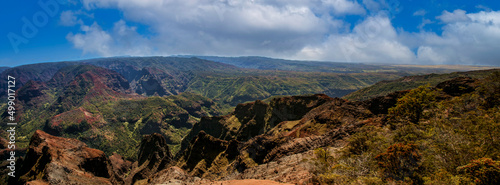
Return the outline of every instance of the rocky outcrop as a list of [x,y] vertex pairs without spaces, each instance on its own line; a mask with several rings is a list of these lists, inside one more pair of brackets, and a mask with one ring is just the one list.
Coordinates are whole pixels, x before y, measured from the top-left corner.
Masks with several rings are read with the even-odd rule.
[[389,94],[385,96],[381,96],[371,99],[364,101],[363,100],[364,106],[368,109],[374,114],[386,114],[388,113],[388,109],[395,106],[397,102],[398,99],[402,97],[407,93],[410,91],[397,91],[399,92],[394,92]]
[[[167,94],[167,93],[163,87],[161,86],[161,82],[160,77],[156,77],[157,75],[153,73],[154,69],[148,68],[143,68],[141,71],[141,76],[139,79],[135,79],[132,82],[136,88],[135,92],[139,94],[141,94],[149,96],[153,95],[162,96]],[[168,94],[171,95],[173,94]]]
[[272,128],[281,122],[286,121],[303,119],[301,118],[313,109],[325,103],[333,100],[334,99],[323,94],[316,94],[309,96],[294,96],[278,98],[271,100],[270,104],[271,110],[269,110],[270,116],[268,119],[267,130]]
[[188,142],[192,140],[200,131],[204,131],[211,136],[228,141],[234,139],[240,141],[247,141],[255,136],[265,133],[276,126],[280,122],[292,120],[298,120],[311,110],[325,103],[334,100],[326,95],[318,94],[315,95],[305,96],[296,96],[277,98],[273,99],[269,104],[259,100],[250,103],[238,104],[235,108],[234,112],[225,116],[207,117],[203,117],[200,122],[195,124],[189,134],[184,139],[182,142],[181,151],[185,150],[188,146]]
[[21,168],[18,172],[20,177],[16,179],[11,179],[12,181],[20,184],[29,183],[35,184],[39,183],[58,184],[114,184],[119,183],[115,177],[110,163],[103,151],[90,148],[84,143],[74,139],[62,138],[50,135],[38,129],[31,138],[29,147]]
[[269,106],[264,101],[257,100],[257,101],[249,103],[237,105],[233,113],[225,116],[203,117],[200,122],[195,124],[187,136],[182,140],[181,151],[185,150],[188,146],[190,141],[199,133],[203,132],[213,137],[228,141],[234,139],[241,141],[245,141],[252,137],[263,133],[262,131],[264,127],[267,110]]
[[[247,141],[236,144],[232,148],[228,141],[215,138],[202,131],[191,141],[189,146],[182,155],[180,161],[184,161],[181,166],[192,175],[215,180],[219,180],[234,172],[242,173],[247,170],[265,164],[278,161],[286,157],[299,154],[313,150],[320,147],[338,145],[342,144],[344,139],[355,132],[358,128],[368,123],[366,120],[375,116],[359,102],[349,102],[345,100],[314,95],[307,97],[300,97],[296,103],[288,98],[274,101],[278,102],[281,101],[279,108],[288,105],[288,108],[281,108],[280,114],[287,116],[283,120],[292,119],[299,119],[297,120],[283,121],[265,133],[254,136]],[[273,108],[259,101],[247,104],[241,104],[232,115],[240,115],[246,113],[254,116],[252,108],[258,107],[259,104],[269,109]],[[299,117],[291,117],[295,109],[290,107],[296,106],[311,110],[307,112],[301,112],[301,110],[296,110],[296,114],[304,114]],[[256,117],[235,117],[239,120],[260,120]],[[228,121],[232,119],[225,117],[216,117],[218,121],[223,120]],[[307,101],[307,99],[313,99],[313,101]],[[269,120],[267,116],[263,120]],[[207,149],[206,146],[212,146]],[[235,151],[230,154],[229,151]],[[317,101],[319,99],[324,102]],[[269,116],[272,114],[265,114]],[[306,172],[299,172],[303,174]]]
[[133,165],[131,172],[125,180],[125,184],[133,184],[137,181],[149,178],[156,173],[168,167],[168,166],[172,160],[172,155],[165,139],[161,134],[154,133],[154,134],[144,136],[141,142],[138,152],[138,159]]
[[304,184],[308,184],[312,182],[314,167],[310,160],[314,157],[312,150],[307,152],[301,153],[283,157],[275,161],[270,162],[246,169],[240,172],[237,171],[221,179],[224,180],[233,180],[256,179],[265,179],[279,182],[284,183],[288,183],[301,185]]
[[234,140],[230,141],[221,140],[207,134],[202,130],[190,143],[187,149],[183,151],[178,160],[177,166],[179,166],[184,169],[188,171],[190,175],[202,177],[209,174],[214,174],[215,176],[222,175],[226,172],[225,169],[236,157],[238,153],[237,149],[238,145],[238,142]]
[[452,96],[459,96],[463,94],[469,93],[474,91],[478,85],[478,81],[479,80],[468,77],[459,77],[438,84],[436,87],[441,89],[446,93]]
[[116,177],[120,179],[120,181],[124,181],[123,176],[124,178],[126,174],[131,171],[132,166],[132,162],[125,159],[120,155],[116,153],[113,154],[113,155],[109,157],[109,160],[113,170],[114,174],[116,174]]
[[288,156],[309,151],[319,147],[329,146],[340,143],[345,137],[350,135],[358,128],[367,123],[364,120],[373,116],[368,110],[363,107],[361,103],[351,102],[336,98],[308,112],[301,120],[289,122],[283,122],[265,134],[257,136],[247,142],[243,143],[239,150],[238,162],[235,166],[239,172],[257,165],[267,163]]

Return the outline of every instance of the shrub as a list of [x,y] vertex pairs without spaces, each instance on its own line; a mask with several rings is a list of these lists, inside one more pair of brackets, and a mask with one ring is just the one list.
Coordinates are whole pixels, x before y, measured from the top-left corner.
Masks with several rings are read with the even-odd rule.
[[496,71],[486,78],[478,89],[481,95],[483,96],[484,100],[483,105],[487,108],[492,108],[496,106],[500,105],[500,72]]
[[398,100],[396,106],[389,109],[389,114],[392,119],[396,121],[408,121],[412,123],[417,124],[422,117],[425,109],[432,107],[433,103],[436,99],[437,93],[434,91],[428,86],[421,86],[417,88],[412,90],[408,93],[399,99]]
[[416,183],[420,182],[420,178],[418,178],[417,174],[420,170],[420,163],[421,155],[417,148],[417,145],[413,144],[402,144],[398,143],[390,146],[385,153],[381,153],[374,158],[378,161],[378,166],[382,169],[383,175],[386,180],[407,181]]
[[475,184],[479,185],[500,184],[500,161],[495,161],[490,158],[483,158],[475,160],[474,160],[470,163],[466,165],[458,167],[457,169],[459,173],[463,174],[468,178],[472,180]]
[[[381,135],[383,131],[383,130],[377,127],[371,126],[365,126],[360,129],[357,133],[351,136],[348,140],[348,144],[346,148],[346,155],[360,155],[364,153],[365,152],[370,151],[379,150],[380,145],[384,143],[386,139],[385,136]],[[385,148],[382,148],[381,150],[376,153],[378,153],[382,152]]]
[[322,148],[318,148],[314,150],[315,157],[315,161],[314,162],[317,168],[317,171],[320,173],[330,172],[334,164],[334,158],[330,153],[329,151]]

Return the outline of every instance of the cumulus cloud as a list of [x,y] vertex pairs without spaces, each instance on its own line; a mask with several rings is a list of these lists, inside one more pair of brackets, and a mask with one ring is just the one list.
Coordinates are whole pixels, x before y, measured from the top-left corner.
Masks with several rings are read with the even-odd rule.
[[116,8],[121,10],[127,20],[141,23],[150,27],[155,36],[150,39],[154,41],[159,54],[206,54],[229,55],[255,55],[286,56],[301,50],[305,45],[320,42],[325,34],[336,32],[344,23],[340,20],[333,18],[327,10],[333,8],[333,14],[340,14],[363,13],[364,9],[357,3],[348,0],[286,1],[236,1],[232,0],[216,1],[195,0],[191,1],[141,0],[83,0],[83,4],[90,10],[98,8]]
[[103,56],[110,56],[111,54],[110,48],[109,46],[113,39],[108,33],[102,30],[100,26],[96,22],[90,26],[82,26],[81,30],[84,32],[83,34],[79,33],[77,34],[69,33],[66,37],[69,41],[73,43],[74,47],[78,49],[82,49],[83,53],[90,53],[94,52],[99,54]]
[[366,62],[389,63],[397,62],[402,63],[407,63],[412,62],[415,57],[409,48],[398,42],[398,34],[387,17],[379,15],[373,17],[369,17],[363,22],[356,26],[351,33],[338,35],[332,35],[322,44],[318,46],[310,46],[306,47],[298,53],[297,57],[318,60],[328,60],[351,62]]
[[[454,19],[443,27],[443,32],[441,36],[431,33],[420,33],[416,35],[421,41],[420,46],[417,53],[419,61],[443,64],[475,64],[498,65],[500,56],[499,50],[500,50],[500,25],[500,12],[482,12],[476,13],[465,14],[466,18]],[[459,15],[463,14],[461,10],[456,11]]]
[[152,49],[148,40],[140,35],[136,31],[136,27],[130,27],[126,25],[125,21],[121,20],[114,24],[113,30],[109,32],[104,30],[95,22],[91,26],[84,25],[80,26],[83,33],[76,33],[78,34],[69,33],[66,37],[71,43],[72,41],[74,47],[82,50],[84,54],[89,53],[95,53],[106,57],[120,55],[136,55],[138,56],[151,54]]
[[[191,0],[181,1],[159,0],[81,0],[87,12],[103,8],[119,9],[124,17],[115,23],[112,28],[105,30],[97,22],[90,25],[82,24],[80,32],[68,34],[66,38],[85,53],[95,53],[103,56],[126,55],[171,55],[182,54],[235,56],[255,55],[295,59],[358,62],[440,64],[498,64],[500,35],[500,13],[494,11],[471,13],[459,9],[451,12],[443,11],[442,15],[435,17],[442,27],[442,33],[427,32],[422,29],[437,20],[426,19],[427,12],[423,10],[414,12],[413,16],[422,16],[422,22],[419,26],[421,32],[413,33],[406,32],[401,28],[395,29],[391,21],[400,9],[398,1],[388,0],[375,1],[371,0],[313,0],[309,1],[295,0],[258,0],[248,1],[226,0]],[[72,25],[79,21],[74,11],[61,14],[61,24]],[[134,22],[145,26],[151,34],[146,37],[137,32],[137,28],[129,26],[127,22]],[[360,21],[350,23],[343,20],[347,14],[360,16]]]
[[456,10],[452,11],[454,12],[443,11],[442,15],[435,17],[445,23],[449,23],[465,21],[469,21],[471,19],[466,15],[466,11],[458,9]]

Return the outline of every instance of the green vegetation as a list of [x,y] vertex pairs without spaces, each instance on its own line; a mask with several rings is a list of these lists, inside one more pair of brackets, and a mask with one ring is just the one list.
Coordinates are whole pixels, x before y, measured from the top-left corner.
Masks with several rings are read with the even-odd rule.
[[397,122],[403,122],[408,121],[412,123],[417,124],[420,120],[424,113],[424,110],[431,108],[436,99],[437,94],[435,91],[431,90],[429,86],[421,86],[416,89],[412,90],[403,97],[399,99],[395,107],[390,108],[388,112],[392,119]]
[[[20,135],[16,141],[19,147],[26,147],[32,134],[38,129],[43,130],[53,135],[78,139],[85,142],[91,147],[102,150],[109,155],[116,152],[129,159],[134,159],[137,154],[136,149],[143,134],[162,133],[166,138],[168,143],[178,150],[183,137],[188,133],[192,126],[204,116],[222,115],[218,104],[209,99],[196,94],[190,93],[160,97],[156,96],[148,97],[127,94],[128,82],[116,73],[106,69],[88,65],[72,65],[59,70],[48,83],[31,81],[18,90],[19,94],[17,105],[19,120],[16,134]],[[3,121],[7,122],[7,113],[2,116]],[[6,110],[6,104],[2,104],[3,110]]]
[[197,76],[190,81],[187,91],[191,91],[215,100],[221,104],[227,104],[234,106],[240,103],[257,100],[258,99],[263,100],[272,96],[314,94],[323,93],[333,97],[340,97],[348,93],[369,85],[381,80],[390,79],[394,79],[400,76],[395,74],[373,73],[356,73],[346,74],[324,73],[284,72],[286,71],[248,71],[246,72],[234,73],[202,74]]
[[484,78],[490,74],[494,71],[500,71],[498,68],[494,70],[475,71],[465,72],[458,72],[447,74],[435,74],[415,76],[410,76],[397,79],[396,80],[382,81],[379,82],[374,85],[367,87],[352,93],[345,96],[342,98],[354,101],[367,100],[379,96],[384,96],[395,91],[399,91],[408,90],[416,88],[420,86],[426,85],[435,86],[440,83],[449,80],[459,77],[468,77],[480,79]]
[[490,72],[490,75],[476,83],[475,91],[455,96],[446,95],[441,89],[422,86],[412,90],[399,99],[397,104],[389,110],[388,119],[378,126],[366,125],[348,139],[348,144],[340,150],[339,155],[325,154],[321,148],[316,151],[317,172],[320,182],[324,184],[388,184],[498,184],[500,180],[500,106],[498,99],[500,72]]
[[474,160],[469,164],[462,166],[458,167],[457,169],[460,173],[465,175],[471,182],[469,182],[479,185],[500,184],[500,161],[494,161],[490,158],[480,158],[482,159]]
[[422,157],[417,147],[417,145],[413,144],[404,144],[398,143],[390,146],[387,151],[376,156],[374,159],[378,161],[378,165],[382,172],[384,179],[399,181],[408,181],[412,184],[421,184],[420,179],[418,176],[420,165],[421,167],[420,161]]
[[[87,142],[92,147],[102,150],[108,154],[115,152],[133,160],[136,156],[136,149],[143,135],[155,133],[162,133],[166,138],[168,144],[172,147],[173,153],[177,152],[183,137],[188,133],[193,124],[203,116],[216,115],[220,113],[216,104],[208,99],[201,96],[187,93],[174,96],[160,97],[151,97],[143,99],[131,100],[109,101],[103,104],[96,105],[96,110],[95,114],[102,115],[104,124],[95,128],[99,130],[90,130],[81,132],[76,138]],[[62,134],[67,137],[76,137],[73,135],[68,135]],[[192,98],[192,101],[186,98]]]

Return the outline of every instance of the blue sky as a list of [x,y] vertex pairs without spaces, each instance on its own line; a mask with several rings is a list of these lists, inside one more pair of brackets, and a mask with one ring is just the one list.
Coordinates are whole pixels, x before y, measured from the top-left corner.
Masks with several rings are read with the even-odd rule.
[[1,17],[0,66],[15,66],[24,64],[53,61],[77,60],[90,58],[120,56],[184,55],[263,56],[289,59],[349,62],[405,64],[437,64],[500,65],[500,7],[500,2],[488,0],[431,0],[427,1],[415,0],[261,0],[246,1],[224,0],[43,0],[6,1],[0,9]]

